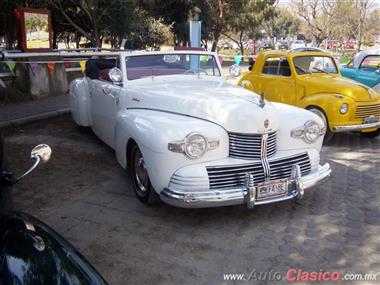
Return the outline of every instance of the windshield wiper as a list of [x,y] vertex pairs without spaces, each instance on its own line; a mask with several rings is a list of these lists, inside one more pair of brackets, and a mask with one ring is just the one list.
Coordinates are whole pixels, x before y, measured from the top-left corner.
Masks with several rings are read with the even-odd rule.
[[316,67],[311,67],[314,69],[322,73],[327,73],[328,75],[329,72],[322,69],[320,69]]

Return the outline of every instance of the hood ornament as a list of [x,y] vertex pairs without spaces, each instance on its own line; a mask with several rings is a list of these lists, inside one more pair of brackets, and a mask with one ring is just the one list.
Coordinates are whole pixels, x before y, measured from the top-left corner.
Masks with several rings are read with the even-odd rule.
[[263,91],[260,95],[260,98],[259,107],[263,108],[265,105],[265,95]]

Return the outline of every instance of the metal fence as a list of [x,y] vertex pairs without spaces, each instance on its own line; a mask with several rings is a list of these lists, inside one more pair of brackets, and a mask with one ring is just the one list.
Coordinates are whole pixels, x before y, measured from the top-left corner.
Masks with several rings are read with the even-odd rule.
[[65,68],[66,72],[76,72],[81,70],[79,65],[80,61],[86,60],[92,57],[112,57],[129,50],[110,49],[92,48],[83,48],[79,49],[67,49],[53,50],[50,52],[23,52],[19,50],[0,50],[0,78],[10,78],[15,76],[13,72],[9,68],[8,62],[14,64],[21,63],[25,64],[30,63],[69,63],[70,67]]

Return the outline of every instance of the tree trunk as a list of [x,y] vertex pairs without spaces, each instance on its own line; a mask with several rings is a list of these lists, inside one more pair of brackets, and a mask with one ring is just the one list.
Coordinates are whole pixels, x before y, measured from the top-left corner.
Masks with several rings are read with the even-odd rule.
[[57,38],[57,33],[53,31],[53,42],[52,43],[53,49],[58,49]]
[[357,52],[359,52],[362,44],[362,24],[359,18],[358,33],[358,37]]
[[211,51],[214,52],[217,50],[217,44],[218,42],[214,40],[212,44],[212,46]]
[[79,49],[80,47],[80,43],[81,35],[80,37],[79,33],[76,33],[75,41],[76,43],[76,48]]
[[244,47],[242,43],[240,41],[239,46],[241,55],[244,56]]

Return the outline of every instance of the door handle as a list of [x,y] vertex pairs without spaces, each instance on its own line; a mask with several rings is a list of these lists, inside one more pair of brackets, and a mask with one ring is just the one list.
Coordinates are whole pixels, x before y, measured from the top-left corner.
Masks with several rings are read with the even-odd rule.
[[109,92],[107,94],[108,96],[112,98],[112,99],[115,103],[116,104],[120,103],[119,102],[119,96],[114,94],[110,89]]
[[111,88],[110,90],[109,86],[106,85],[102,87],[102,90],[105,95],[109,95],[111,92]]

